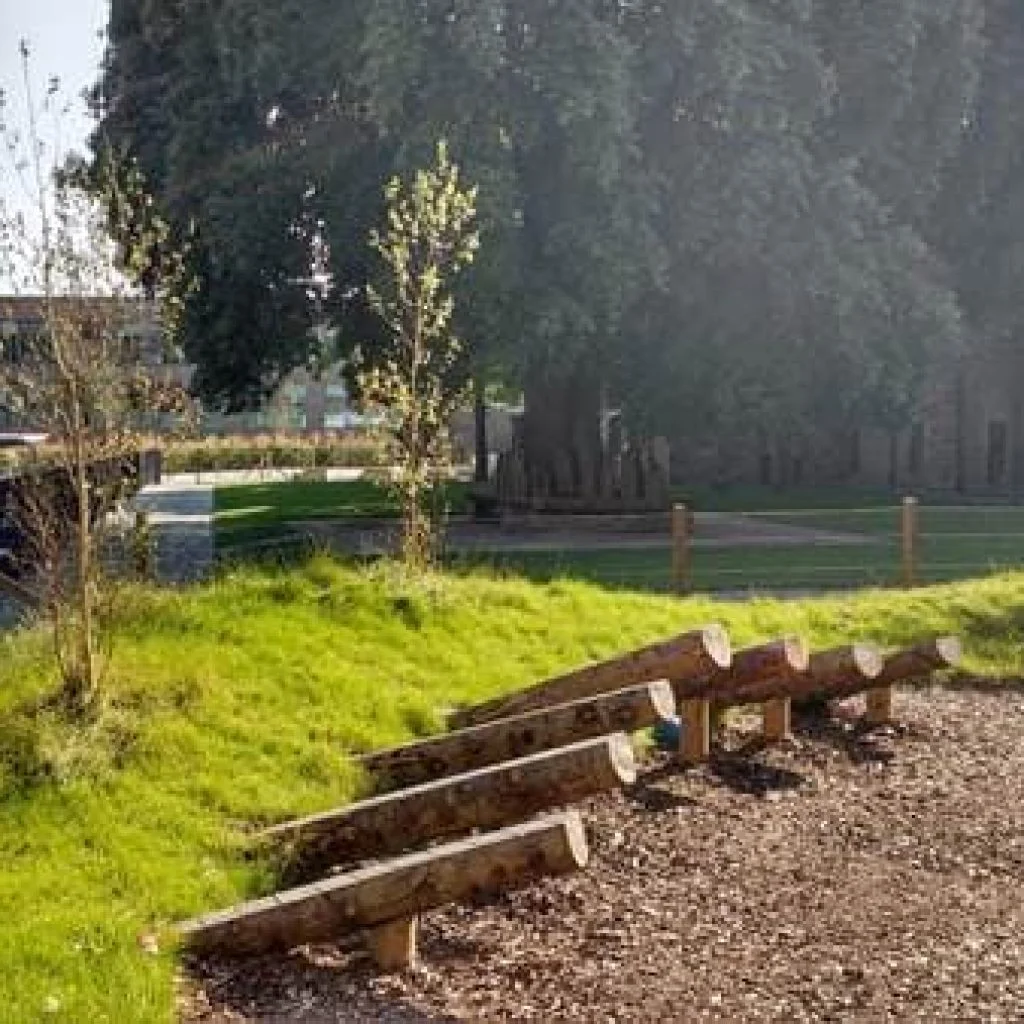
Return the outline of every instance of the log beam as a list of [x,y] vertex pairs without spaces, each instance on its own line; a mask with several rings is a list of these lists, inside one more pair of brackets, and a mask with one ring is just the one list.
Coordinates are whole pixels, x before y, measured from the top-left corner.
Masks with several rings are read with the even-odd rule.
[[542,876],[572,872],[587,865],[588,847],[582,822],[577,812],[566,812],[403,857],[258,900],[184,923],[179,930],[184,947],[193,953],[241,956],[285,952],[300,945],[331,941],[345,933],[409,919],[432,908],[525,885]]
[[282,849],[286,865],[284,875],[290,885],[319,877],[337,865],[392,855],[438,840],[461,835],[475,829],[491,829],[517,822],[555,806],[564,806],[601,791],[632,783],[636,777],[635,759],[628,738],[622,733],[592,739],[491,767],[383,795],[339,809],[278,825],[264,832],[263,837]]
[[596,696],[628,686],[665,678],[675,680],[706,677],[731,665],[731,648],[727,632],[719,625],[711,625],[676,637],[671,640],[642,648],[621,656],[581,668],[567,674],[543,681],[525,690],[453,713],[448,722],[452,727],[460,728],[509,717],[541,708]]
[[881,652],[877,646],[869,643],[858,643],[810,655],[807,670],[790,678],[775,678],[738,687],[724,686],[714,691],[715,701],[727,706],[747,704],[761,704],[779,698],[798,700],[822,696],[828,698],[838,689],[852,686],[860,690],[869,689],[882,672],[883,660]]
[[632,733],[644,728],[675,722],[676,707],[671,685],[663,679],[599,696],[552,707],[442,735],[423,741],[366,755],[360,759],[361,765],[379,779],[379,789],[411,786],[485,767],[584,740],[616,732]]
[[864,685],[862,680],[855,677],[835,683],[826,695],[831,700],[839,700],[854,696],[866,690],[880,690],[908,680],[929,677],[932,673],[956,667],[962,658],[962,648],[958,637],[948,636],[934,639],[893,653],[884,658],[880,672],[870,680],[871,686]]

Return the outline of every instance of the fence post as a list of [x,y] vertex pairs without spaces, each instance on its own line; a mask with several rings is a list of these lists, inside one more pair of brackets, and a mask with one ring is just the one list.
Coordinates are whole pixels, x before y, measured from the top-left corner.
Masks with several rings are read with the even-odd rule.
[[690,512],[685,504],[673,504],[671,518],[672,546],[672,588],[677,593],[686,593],[690,588]]
[[918,500],[914,497],[905,497],[902,506],[901,529],[902,553],[902,582],[905,587],[914,587],[917,577],[917,566]]

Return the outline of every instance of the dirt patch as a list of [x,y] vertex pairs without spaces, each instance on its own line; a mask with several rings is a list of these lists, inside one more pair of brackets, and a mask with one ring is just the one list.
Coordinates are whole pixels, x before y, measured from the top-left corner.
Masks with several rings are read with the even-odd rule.
[[[742,755],[723,751],[709,767],[685,773],[655,758],[631,791],[583,807],[591,838],[592,864],[577,876],[546,882],[483,906],[430,913],[422,920],[422,968],[403,976],[375,976],[361,954],[332,948],[255,962],[196,964],[182,1011],[187,1022],[621,1021],[1021,1021],[1024,1011],[1024,693],[982,688],[902,693],[897,704],[903,725],[869,734],[848,721],[802,721],[791,743]],[[753,742],[752,723],[739,722],[727,733],[729,748]]]

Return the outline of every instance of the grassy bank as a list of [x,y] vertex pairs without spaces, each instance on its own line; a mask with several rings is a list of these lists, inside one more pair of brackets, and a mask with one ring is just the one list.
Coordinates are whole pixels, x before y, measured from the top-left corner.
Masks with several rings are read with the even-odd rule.
[[45,636],[29,632],[0,639],[0,1021],[152,1022],[172,1019],[174,951],[144,952],[136,936],[177,919],[264,891],[272,884],[266,867],[245,858],[246,837],[252,827],[352,799],[361,785],[344,753],[397,742],[438,728],[443,708],[492,696],[553,672],[709,621],[726,623],[737,645],[795,630],[822,646],[860,636],[898,645],[925,633],[958,632],[965,638],[971,668],[1001,676],[1024,673],[1024,574],[908,593],[879,592],[806,602],[677,600],[561,581],[543,585],[471,575],[446,575],[412,586],[386,567],[364,574],[320,558],[299,569],[236,572],[208,586],[181,592],[133,591],[121,603],[108,678],[110,707],[85,744],[53,720],[24,711],[52,686]]

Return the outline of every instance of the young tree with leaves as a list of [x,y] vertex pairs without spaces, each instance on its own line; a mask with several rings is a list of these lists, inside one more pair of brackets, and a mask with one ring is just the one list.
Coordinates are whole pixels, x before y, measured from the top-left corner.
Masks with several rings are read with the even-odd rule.
[[449,422],[464,395],[466,380],[455,372],[461,345],[452,328],[454,301],[449,289],[452,277],[472,262],[480,242],[475,223],[476,189],[463,187],[457,166],[451,162],[444,142],[437,145],[435,165],[417,172],[409,185],[394,177],[386,187],[387,227],[371,234],[371,246],[379,258],[381,269],[378,283],[369,287],[369,302],[384,325],[384,342],[373,350],[373,362],[360,372],[361,390],[368,407],[381,411],[391,443],[395,487],[401,499],[403,515],[403,559],[410,568],[422,568],[431,558],[435,529],[428,500],[444,478],[449,459]]
[[[13,297],[6,310],[0,303],[0,406],[47,439],[40,455],[22,461],[13,490],[11,513],[24,543],[21,558],[37,602],[50,617],[63,686],[62,701],[67,710],[82,715],[97,703],[101,674],[99,643],[103,571],[101,557],[105,532],[130,483],[139,442],[131,426],[137,413],[167,398],[160,383],[139,372],[126,341],[141,313],[140,299],[118,268],[132,261],[131,251],[117,251],[108,234],[109,218],[145,206],[137,174],[117,168],[109,157],[98,161],[93,174],[107,201],[98,203],[78,186],[75,173],[68,173],[65,155],[40,132],[40,116],[61,116],[59,83],[54,78],[38,108],[32,89],[28,47],[21,44],[25,131],[0,116],[0,127],[13,168],[32,204],[25,210],[11,210],[0,201],[0,279],[8,280]],[[169,229],[155,217],[136,227],[138,246],[148,249],[165,247]]]

